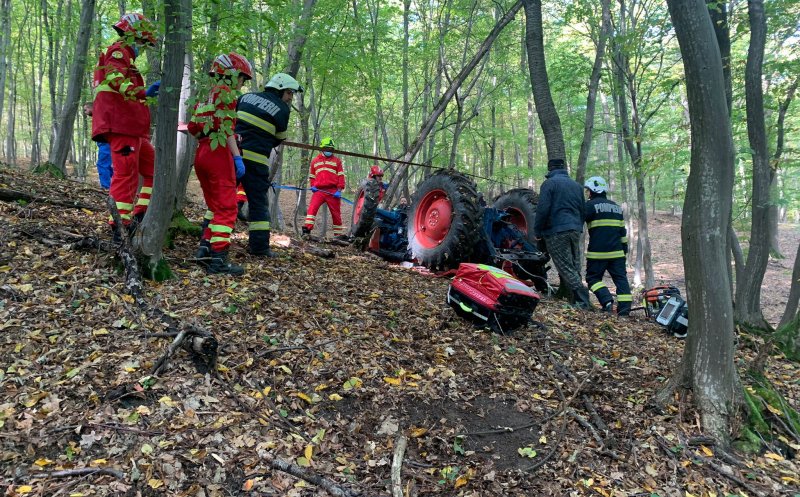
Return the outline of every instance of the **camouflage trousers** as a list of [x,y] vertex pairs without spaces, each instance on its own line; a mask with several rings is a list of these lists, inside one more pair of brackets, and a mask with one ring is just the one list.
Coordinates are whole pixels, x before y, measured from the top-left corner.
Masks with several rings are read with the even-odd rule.
[[567,231],[545,237],[546,247],[560,276],[574,293],[583,287],[582,278],[580,272],[580,239],[581,233],[577,231]]

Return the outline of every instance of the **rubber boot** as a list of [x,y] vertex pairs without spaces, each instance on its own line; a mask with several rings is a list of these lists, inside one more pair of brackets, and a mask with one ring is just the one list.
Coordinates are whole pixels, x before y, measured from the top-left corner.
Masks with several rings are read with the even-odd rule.
[[583,286],[573,292],[575,297],[575,307],[588,310],[593,308],[592,307],[589,297],[589,292],[587,288]]
[[309,240],[311,235],[311,229],[304,227],[302,227],[302,232],[301,239],[305,240]]
[[269,241],[270,243],[270,231],[261,231],[258,245],[254,251],[252,244],[248,250],[251,255],[259,257],[273,258],[278,256],[275,253],[271,251]]
[[200,265],[206,268],[208,267],[211,261],[211,248],[210,241],[205,239],[201,239],[200,243],[197,250],[195,254],[195,262]]
[[224,251],[210,251],[211,257],[210,263],[207,268],[207,272],[210,274],[228,274],[234,276],[240,276],[244,274],[244,269],[240,266],[232,263],[228,261],[228,250]]
[[610,301],[605,304],[601,306],[602,313],[603,312],[608,313],[612,313],[613,307],[613,301]]

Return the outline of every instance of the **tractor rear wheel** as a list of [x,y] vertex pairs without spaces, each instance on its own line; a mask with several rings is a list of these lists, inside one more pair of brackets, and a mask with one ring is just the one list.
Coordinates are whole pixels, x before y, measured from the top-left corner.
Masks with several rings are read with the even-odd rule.
[[408,235],[412,256],[421,264],[433,270],[446,270],[455,268],[470,257],[479,241],[482,224],[482,210],[479,206],[476,184],[466,176],[450,170],[441,170],[419,184],[414,196],[408,218]]
[[375,216],[377,211],[381,185],[376,179],[369,179],[363,183],[356,192],[353,207],[351,222],[351,236],[355,238],[368,236],[372,232]]
[[498,210],[506,211],[509,215],[508,221],[517,227],[520,231],[526,235],[526,239],[536,248],[537,243],[534,237],[533,227],[535,219],[538,201],[538,197],[537,193],[530,189],[524,188],[511,189],[495,199],[493,206]]

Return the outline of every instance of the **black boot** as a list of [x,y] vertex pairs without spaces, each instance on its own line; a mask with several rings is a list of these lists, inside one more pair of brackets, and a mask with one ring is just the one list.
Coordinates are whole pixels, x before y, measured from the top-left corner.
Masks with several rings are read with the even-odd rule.
[[212,251],[210,252],[211,256],[211,261],[207,268],[207,272],[210,274],[228,274],[234,276],[240,276],[244,274],[244,269],[240,266],[232,263],[228,261],[228,250],[218,252]]
[[304,227],[302,227],[302,233],[301,237],[303,240],[307,240],[310,239],[311,233],[311,229]]
[[211,246],[209,240],[201,239],[200,243],[197,250],[195,254],[195,262],[202,266],[206,268],[208,267],[211,261]]
[[250,237],[250,241],[248,251],[251,255],[270,258],[276,257],[275,253],[271,251],[269,243],[270,241],[270,230],[258,230],[260,231],[251,232]]

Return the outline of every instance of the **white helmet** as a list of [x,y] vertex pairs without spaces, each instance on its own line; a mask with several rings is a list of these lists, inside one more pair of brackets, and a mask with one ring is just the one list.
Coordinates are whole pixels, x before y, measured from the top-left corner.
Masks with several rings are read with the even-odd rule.
[[601,177],[596,176],[588,178],[583,186],[593,192],[598,194],[606,192],[608,188],[606,181]]
[[280,90],[289,89],[298,92],[303,92],[303,89],[296,79],[285,73],[277,73],[268,81],[264,88],[274,88]]

